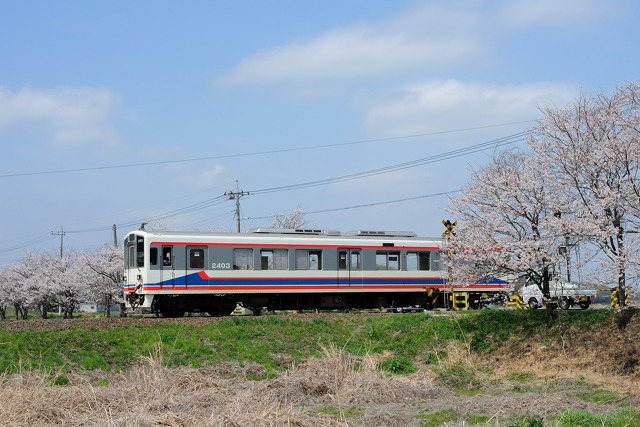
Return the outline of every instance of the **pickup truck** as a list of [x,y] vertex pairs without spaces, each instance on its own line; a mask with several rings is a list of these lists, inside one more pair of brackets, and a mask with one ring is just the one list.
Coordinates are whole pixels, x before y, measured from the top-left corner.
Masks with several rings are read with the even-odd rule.
[[[568,283],[550,282],[550,295],[553,305],[560,309],[568,309],[576,304],[582,309],[587,309],[596,297],[596,290],[592,289],[581,289],[576,284]],[[544,306],[544,301],[542,293],[536,284],[528,284],[523,286],[521,290],[522,300],[527,304],[529,308],[534,309],[540,308]]]

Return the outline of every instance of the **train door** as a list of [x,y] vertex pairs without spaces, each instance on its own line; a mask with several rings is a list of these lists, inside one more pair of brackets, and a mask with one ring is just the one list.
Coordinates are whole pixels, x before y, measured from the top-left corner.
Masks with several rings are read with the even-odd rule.
[[175,259],[173,251],[173,246],[162,246],[161,258],[160,263],[160,282],[162,285],[162,289],[174,289],[175,283]]
[[340,248],[338,251],[338,288],[363,288],[363,283],[362,251],[360,249],[348,248]]
[[192,287],[199,285],[204,285],[203,280],[198,273],[202,272],[207,264],[207,247],[203,246],[186,246],[186,265],[185,284],[185,288],[190,286]]

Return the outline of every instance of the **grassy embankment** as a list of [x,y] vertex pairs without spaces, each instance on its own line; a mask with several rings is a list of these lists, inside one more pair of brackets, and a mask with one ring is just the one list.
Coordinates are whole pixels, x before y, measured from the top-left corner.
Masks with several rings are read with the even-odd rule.
[[[45,373],[51,386],[67,385],[71,373],[91,372],[95,386],[108,385],[109,373],[126,371],[139,365],[141,360],[155,356],[166,367],[198,368],[223,363],[259,366],[249,379],[262,380],[277,377],[293,366],[308,359],[325,356],[327,347],[355,355],[377,355],[377,368],[391,375],[408,375],[425,366],[434,372],[436,381],[465,395],[472,395],[482,390],[481,377],[476,368],[462,363],[440,363],[450,358],[451,343],[458,343],[471,355],[488,358],[507,341],[515,339],[525,341],[538,336],[554,337],[559,344],[573,331],[596,330],[605,322],[611,323],[612,312],[591,310],[577,311],[561,312],[555,324],[551,329],[545,327],[545,313],[541,311],[484,311],[435,316],[428,314],[381,315],[377,316],[331,315],[310,318],[273,316],[224,319],[194,324],[187,322],[163,322],[108,328],[70,328],[11,331],[0,327],[0,370],[6,375],[23,372]],[[588,411],[565,410],[555,420],[555,425],[640,425],[640,417],[634,408],[622,407],[604,418]],[[461,415],[453,410],[420,413],[420,426],[437,425],[458,420]],[[617,400],[621,395],[596,389],[586,392],[584,400]],[[531,391],[533,386],[526,384],[530,377],[517,375],[512,378],[521,384],[514,387]],[[526,418],[519,425],[528,426],[542,425],[542,418]],[[323,410],[329,417],[336,408],[330,406]],[[480,424],[490,420],[485,415],[474,422]],[[361,408],[354,406],[352,416],[357,417]],[[478,369],[492,369],[486,366]]]
[[[382,353],[386,351],[393,355],[381,364],[380,368],[392,374],[402,374],[414,372],[416,363],[431,364],[447,356],[444,350],[446,343],[452,340],[466,343],[472,352],[487,351],[498,347],[511,336],[525,337],[550,332],[545,326],[544,312],[492,311],[460,313],[455,316],[435,316],[416,314],[368,316],[334,315],[313,318],[272,316],[231,318],[198,324],[162,322],[104,329],[92,328],[76,328],[8,331],[0,328],[0,371],[13,372],[35,369],[57,372],[72,370],[98,370],[107,371],[127,369],[142,358],[161,350],[167,367],[187,366],[196,367],[223,362],[254,363],[264,366],[267,376],[274,376],[292,364],[320,354],[322,345],[334,345],[352,354]],[[562,322],[554,328],[589,328],[611,315],[609,311],[573,311],[562,314]]]

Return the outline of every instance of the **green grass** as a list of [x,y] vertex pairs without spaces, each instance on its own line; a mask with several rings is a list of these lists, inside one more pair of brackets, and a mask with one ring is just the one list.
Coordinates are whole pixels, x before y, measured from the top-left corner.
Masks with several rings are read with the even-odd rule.
[[640,412],[636,409],[625,407],[617,410],[606,415],[600,415],[582,410],[567,409],[554,419],[554,425],[560,427],[640,427]]
[[457,423],[464,420],[464,425],[485,425],[490,419],[490,417],[482,415],[468,414],[462,414],[453,409],[449,408],[438,411],[422,410],[416,417],[421,427],[434,427],[446,425],[449,423]]
[[619,394],[608,390],[597,389],[583,392],[577,394],[577,397],[586,401],[600,403],[607,403],[618,400],[622,397]]
[[[163,356],[163,364],[169,367],[185,366],[199,367],[221,362],[252,363],[262,365],[270,377],[286,369],[293,363],[321,355],[323,346],[334,345],[356,355],[390,353],[391,357],[378,365],[389,374],[408,374],[415,371],[417,361],[437,365],[448,357],[444,349],[450,340],[462,341],[476,352],[492,351],[512,335],[524,337],[537,333],[554,333],[546,328],[542,311],[484,310],[458,314],[454,317],[423,314],[404,314],[363,317],[339,315],[316,318],[310,320],[277,316],[230,318],[199,325],[174,324],[165,322],[143,326],[136,325],[103,329],[85,329],[81,328],[9,331],[0,327],[0,372],[15,372],[32,369],[43,369],[54,372],[73,370],[124,370],[160,350]],[[590,310],[564,312],[563,324],[586,328],[604,319],[609,312]],[[450,368],[439,371],[441,381],[454,381],[462,389],[476,389],[476,380],[471,372]],[[53,324],[59,320],[49,319]]]

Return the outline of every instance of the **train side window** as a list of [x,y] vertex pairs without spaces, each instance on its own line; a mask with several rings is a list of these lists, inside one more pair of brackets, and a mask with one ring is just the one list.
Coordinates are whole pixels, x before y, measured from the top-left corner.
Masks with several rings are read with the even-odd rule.
[[339,253],[338,262],[338,266],[339,270],[347,270],[347,252],[345,251],[340,251]]
[[400,253],[396,252],[378,251],[376,254],[376,270],[400,270]]
[[309,270],[322,270],[322,251],[317,250],[319,251],[309,251]]
[[150,265],[151,265],[155,266],[158,265],[158,248],[154,247],[150,248]]
[[253,249],[249,248],[236,248],[233,252],[233,270],[254,270]]
[[407,263],[407,270],[412,271],[426,271],[430,270],[430,252],[408,252],[406,257]]
[[172,246],[164,246],[162,249],[162,265],[166,267],[170,267],[172,264]]
[[269,249],[267,250],[261,250],[261,270],[288,270],[288,249]]
[[201,248],[189,249],[189,268],[194,269],[200,269],[204,268],[205,262],[205,256],[204,249]]
[[322,270],[322,251],[318,250],[296,250],[296,270]]
[[351,251],[351,257],[350,266],[351,270],[361,270],[362,268],[361,257],[361,253],[358,251]]

